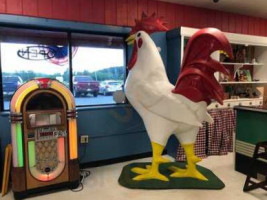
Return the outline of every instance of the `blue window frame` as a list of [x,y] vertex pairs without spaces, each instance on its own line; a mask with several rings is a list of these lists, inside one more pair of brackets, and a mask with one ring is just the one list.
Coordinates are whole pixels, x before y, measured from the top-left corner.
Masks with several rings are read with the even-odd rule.
[[106,105],[115,104],[113,97],[114,91],[123,90],[123,87],[126,75],[126,61],[127,49],[124,41],[129,29],[118,34],[98,31],[93,32],[80,30],[66,31],[62,27],[58,29],[48,28],[48,29],[40,27],[36,28],[24,26],[22,27],[11,27],[1,26],[1,14],[0,16],[0,33],[1,37],[0,46],[1,53],[0,54],[0,81],[1,85],[0,90],[0,111],[9,110],[9,102],[13,94],[18,87],[25,82],[33,78],[42,77],[47,77],[57,79],[66,85],[73,93],[76,99],[77,106]]

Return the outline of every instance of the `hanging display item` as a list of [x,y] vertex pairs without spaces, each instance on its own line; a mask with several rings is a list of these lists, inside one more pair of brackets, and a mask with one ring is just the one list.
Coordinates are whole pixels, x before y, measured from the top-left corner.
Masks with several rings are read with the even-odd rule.
[[53,188],[63,187],[76,188],[79,184],[79,168],[77,148],[77,138],[76,113],[74,97],[67,87],[56,80],[46,78],[42,78],[29,81],[20,87],[15,93],[11,101],[11,112],[10,116],[11,120],[11,130],[13,154],[12,184],[12,188],[15,198],[23,198],[27,195],[41,191],[49,190]]

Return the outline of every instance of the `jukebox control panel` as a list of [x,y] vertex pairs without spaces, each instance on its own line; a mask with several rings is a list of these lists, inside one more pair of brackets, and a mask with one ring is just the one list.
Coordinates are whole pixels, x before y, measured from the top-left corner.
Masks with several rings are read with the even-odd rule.
[[62,113],[58,111],[52,111],[46,112],[40,111],[36,111],[28,114],[27,134],[29,170],[32,176],[38,180],[43,181],[49,181],[54,179],[58,177],[64,169],[66,160],[65,155],[65,145],[67,134],[64,124],[62,120]]

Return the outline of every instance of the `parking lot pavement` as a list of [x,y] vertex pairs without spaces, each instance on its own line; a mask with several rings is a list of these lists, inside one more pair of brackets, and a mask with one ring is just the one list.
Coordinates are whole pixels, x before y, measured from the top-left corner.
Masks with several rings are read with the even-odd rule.
[[113,97],[112,95],[108,96],[99,95],[96,97],[91,96],[81,97],[77,97],[75,98],[76,102],[76,105],[80,106],[81,105],[95,105],[112,104],[116,102],[113,101]]
[[[89,96],[90,95],[83,97],[77,97],[75,98],[76,102],[76,105],[80,106],[89,105],[96,105],[111,104],[116,103],[113,101],[113,97],[112,95],[108,96],[98,95],[97,97]],[[4,101],[4,108],[5,110],[9,110],[9,107],[10,101],[6,100],[8,101]]]

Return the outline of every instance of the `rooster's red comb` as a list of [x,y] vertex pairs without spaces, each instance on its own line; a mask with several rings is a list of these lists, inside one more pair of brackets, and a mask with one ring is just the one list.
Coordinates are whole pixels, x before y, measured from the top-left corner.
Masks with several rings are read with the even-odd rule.
[[141,20],[135,20],[135,25],[130,33],[130,34],[134,34],[139,31],[141,31],[141,30],[146,32],[149,34],[159,31],[167,31],[168,29],[165,22],[163,22],[163,18],[161,17],[156,17],[156,13],[154,13],[150,16],[149,16],[143,12],[142,15]]

